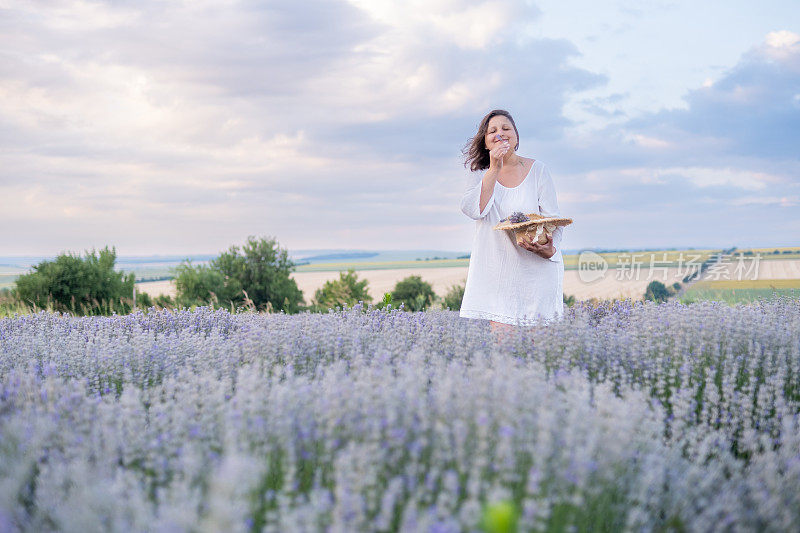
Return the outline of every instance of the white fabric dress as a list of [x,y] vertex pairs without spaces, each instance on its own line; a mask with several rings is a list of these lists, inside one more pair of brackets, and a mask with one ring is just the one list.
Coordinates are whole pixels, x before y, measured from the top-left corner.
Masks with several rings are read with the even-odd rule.
[[530,325],[563,316],[563,287],[564,267],[561,246],[563,227],[559,226],[553,232],[553,242],[556,252],[550,259],[546,259],[517,245],[507,232],[492,229],[498,222],[516,211],[539,214],[545,216],[560,216],[555,189],[549,170],[544,164],[536,160],[524,180],[516,187],[510,188],[496,183],[492,196],[483,211],[478,210],[483,173],[475,172],[470,174],[467,189],[461,201],[462,212],[475,221],[475,232],[465,290],[460,312],[461,318],[484,319],[515,325]]

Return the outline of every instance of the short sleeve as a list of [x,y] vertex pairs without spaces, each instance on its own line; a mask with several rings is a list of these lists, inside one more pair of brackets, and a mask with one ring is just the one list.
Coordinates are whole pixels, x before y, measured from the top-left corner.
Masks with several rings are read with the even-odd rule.
[[[553,181],[548,167],[543,165],[539,181],[537,190],[540,213],[546,217],[560,217],[561,215],[557,201],[557,197]],[[553,233],[553,244],[557,252],[549,259],[554,262],[558,262],[563,261],[561,250],[561,245],[563,234],[563,226],[557,226]]]
[[482,182],[482,174],[474,172],[469,175],[466,190],[462,198],[461,205],[462,212],[469,217],[476,220],[483,218],[488,214],[494,202],[495,195],[493,190],[492,194],[482,212],[479,207]]

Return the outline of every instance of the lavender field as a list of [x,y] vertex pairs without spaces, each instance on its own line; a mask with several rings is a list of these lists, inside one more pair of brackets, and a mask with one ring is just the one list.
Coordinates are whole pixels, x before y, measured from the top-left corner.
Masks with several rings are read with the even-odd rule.
[[455,312],[412,313],[358,308],[329,314],[261,315],[208,310],[138,313],[127,316],[76,318],[43,313],[0,320],[0,531],[479,531],[484,507],[493,502],[511,501],[519,509],[520,531],[788,531],[800,520],[800,304],[795,300],[780,299],[751,305],[618,303],[596,308],[578,305],[568,309],[564,320],[496,342],[486,324],[460,319]]

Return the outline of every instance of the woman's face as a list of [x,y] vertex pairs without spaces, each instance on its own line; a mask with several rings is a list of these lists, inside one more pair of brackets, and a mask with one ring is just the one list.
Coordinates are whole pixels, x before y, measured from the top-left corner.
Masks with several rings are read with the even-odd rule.
[[[494,115],[489,121],[485,138],[485,146],[489,151],[495,146],[507,140],[509,144],[512,148],[516,147],[518,142],[514,127],[508,117],[501,115]],[[496,140],[497,135],[503,140]]]

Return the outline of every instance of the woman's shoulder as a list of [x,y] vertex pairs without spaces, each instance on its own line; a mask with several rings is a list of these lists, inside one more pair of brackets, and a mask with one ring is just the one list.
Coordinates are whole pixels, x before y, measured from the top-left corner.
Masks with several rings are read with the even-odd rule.
[[547,168],[541,160],[530,157],[519,156],[526,165],[528,169],[528,174],[535,178],[530,181],[538,181],[541,177],[543,173]]
[[530,165],[530,168],[539,170],[540,169],[545,168],[545,164],[541,160],[531,157],[519,156],[523,161],[526,165]]
[[543,162],[539,159],[527,158],[522,158],[532,162],[530,169],[531,174],[535,175],[538,179],[545,176],[550,176],[550,170],[548,166]]

